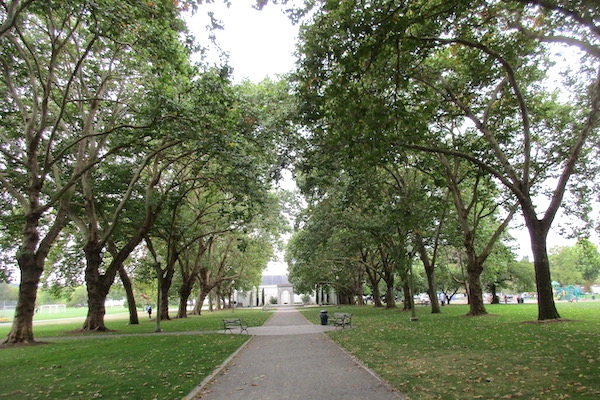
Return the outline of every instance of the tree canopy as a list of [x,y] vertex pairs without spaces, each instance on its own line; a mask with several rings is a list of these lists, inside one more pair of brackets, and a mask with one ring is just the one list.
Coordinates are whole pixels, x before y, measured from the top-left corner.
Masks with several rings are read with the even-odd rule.
[[[308,2],[310,17],[301,30],[299,67],[296,78],[312,154],[322,155],[308,162],[339,170],[360,163],[390,162],[407,151],[429,152],[467,161],[490,177],[500,191],[498,200],[510,199],[518,204],[531,238],[539,300],[539,319],[558,318],[554,303],[545,241],[560,206],[572,197],[580,204],[589,204],[591,192],[584,187],[591,183],[597,167],[598,116],[600,112],[600,87],[598,5],[591,1],[540,2],[536,1],[457,2],[345,1]],[[578,58],[577,66],[557,62],[554,53],[563,51]],[[550,87],[558,75],[567,79],[561,87]],[[537,204],[545,196],[546,209]],[[327,157],[335,150],[336,160]]]

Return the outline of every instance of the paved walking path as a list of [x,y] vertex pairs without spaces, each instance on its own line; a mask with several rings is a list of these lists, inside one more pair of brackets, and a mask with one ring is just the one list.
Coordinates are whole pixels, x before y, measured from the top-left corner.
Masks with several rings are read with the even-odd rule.
[[358,362],[321,332],[333,328],[328,326],[312,325],[298,311],[291,309],[275,310],[273,317],[261,328],[249,328],[252,337],[241,350],[233,356],[222,370],[206,384],[202,383],[186,399],[219,400],[279,400],[284,399],[321,400],[327,399],[334,400],[397,400],[403,398],[372,372]]

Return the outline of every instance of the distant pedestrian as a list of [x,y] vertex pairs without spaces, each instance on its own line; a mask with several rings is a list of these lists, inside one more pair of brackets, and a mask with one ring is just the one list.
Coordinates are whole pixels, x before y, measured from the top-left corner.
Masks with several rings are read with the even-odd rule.
[[149,304],[147,307],[147,312],[149,316],[149,319],[151,319],[152,312],[152,308]]

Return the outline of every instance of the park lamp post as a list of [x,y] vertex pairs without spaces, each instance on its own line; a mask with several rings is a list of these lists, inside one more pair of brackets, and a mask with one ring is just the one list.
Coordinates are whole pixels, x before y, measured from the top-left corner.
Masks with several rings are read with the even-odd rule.
[[413,246],[409,244],[406,247],[408,257],[409,269],[409,282],[410,298],[411,316],[410,321],[418,321],[418,318],[416,316],[414,300],[413,278],[412,265],[412,254]]
[[340,300],[339,296],[340,294],[339,277],[338,275],[335,276],[336,282],[336,298],[337,308],[340,308]]
[[235,298],[235,280],[232,280],[231,283],[232,284],[231,289],[231,300],[232,304],[230,304],[230,305],[232,309],[232,313],[236,312],[235,311],[235,307],[236,303]]
[[157,282],[157,295],[156,318],[156,322],[155,333],[161,332],[160,319],[160,310],[161,296],[162,270],[161,268],[162,256],[158,255],[156,258]]

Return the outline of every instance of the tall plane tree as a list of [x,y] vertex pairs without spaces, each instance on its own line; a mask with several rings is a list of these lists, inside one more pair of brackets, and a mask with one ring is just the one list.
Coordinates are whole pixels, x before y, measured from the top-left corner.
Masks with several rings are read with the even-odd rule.
[[[349,128],[338,132],[336,141],[340,148],[357,146],[382,150],[378,145],[390,143],[382,133],[397,135],[395,145],[385,147],[392,153],[400,147],[443,154],[468,160],[500,182],[518,203],[530,234],[538,295],[538,320],[559,318],[553,295],[545,240],[563,201],[570,196],[590,196],[589,191],[579,190],[596,168],[594,146],[598,141],[598,120],[600,112],[600,30],[597,17],[600,5],[592,1],[560,1],[548,2],[523,0],[462,2],[458,0],[413,2],[376,0],[372,2],[317,2],[318,8],[312,11],[310,22],[302,31],[300,50],[299,89],[304,99],[306,115],[312,119],[312,133],[330,133],[340,124]],[[561,87],[562,99],[548,88],[549,73],[561,67],[549,65],[549,53],[559,46],[574,57],[580,56],[577,73],[569,73],[570,65],[561,69],[568,79],[568,86]],[[451,141],[431,127],[435,122],[449,118],[462,128],[465,135]],[[545,194],[547,207],[542,212],[536,204]],[[356,104],[363,105],[378,104],[358,112]],[[365,112],[379,115],[377,119],[364,118]],[[571,179],[575,174],[582,179]]]
[[[32,321],[38,285],[49,250],[64,225],[75,185],[92,166],[129,145],[124,141],[115,148],[105,150],[92,159],[86,157],[93,143],[131,127],[131,121],[123,119],[124,109],[105,105],[119,103],[118,74],[112,75],[108,70],[117,70],[119,64],[135,54],[136,46],[151,47],[146,26],[152,20],[173,18],[173,5],[140,4],[135,1],[108,1],[53,2],[21,2],[27,5],[4,33],[0,55],[2,106],[0,181],[4,192],[10,195],[15,204],[13,215],[23,228],[16,259],[21,275],[19,299],[12,328],[6,340],[10,343],[33,342]],[[145,82],[139,80],[137,90],[141,90]],[[120,54],[114,51],[117,46],[121,48]]]

